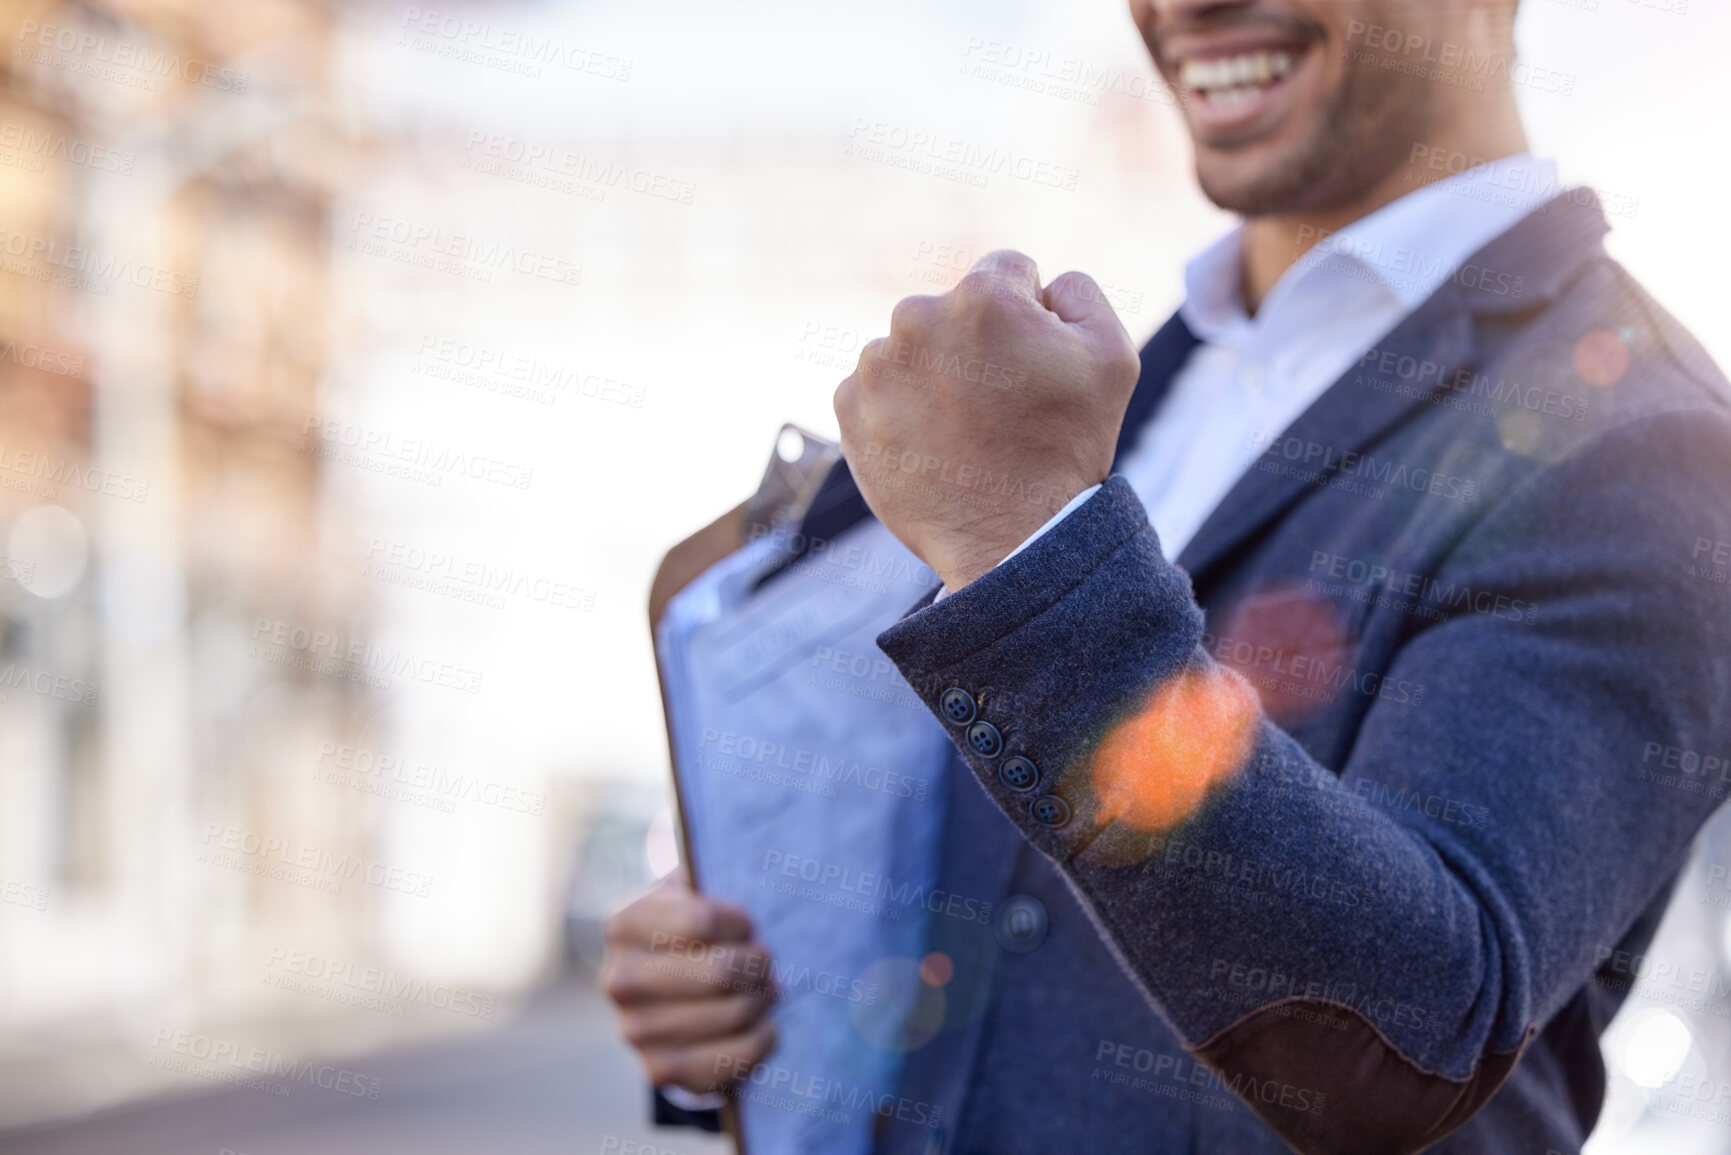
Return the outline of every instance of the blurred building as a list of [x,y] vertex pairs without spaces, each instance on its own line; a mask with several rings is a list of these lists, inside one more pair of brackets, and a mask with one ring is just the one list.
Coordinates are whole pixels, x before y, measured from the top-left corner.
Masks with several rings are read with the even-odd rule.
[[[300,0],[201,6],[174,2],[36,3],[7,0],[0,21],[14,33],[0,67],[0,535],[8,546],[0,596],[0,982],[0,1069],[45,1086],[60,1062],[123,1039],[147,1047],[160,1029],[191,1030],[286,996],[259,981],[259,961],[279,942],[341,958],[366,958],[381,889],[321,868],[320,862],[378,860],[377,798],[317,780],[302,756],[308,735],[343,746],[376,705],[357,664],[293,644],[265,649],[279,623],[335,639],[366,635],[367,600],[320,563],[327,525],[317,457],[302,447],[331,344],[328,218],[333,186],[348,178],[358,146],[333,126],[330,97],[332,7]],[[0,1095],[0,1123],[74,1104]],[[271,873],[312,847],[306,885],[286,885]],[[149,1080],[135,1065],[118,1082]]]

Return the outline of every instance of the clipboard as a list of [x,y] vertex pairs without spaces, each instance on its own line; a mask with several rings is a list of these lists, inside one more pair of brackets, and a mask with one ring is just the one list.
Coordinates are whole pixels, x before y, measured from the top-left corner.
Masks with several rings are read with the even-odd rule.
[[[650,618],[679,815],[680,849],[694,888],[745,907],[777,966],[778,1048],[751,1077],[773,1070],[775,1083],[737,1086],[723,1110],[723,1124],[743,1155],[812,1150],[866,1152],[879,1117],[872,1107],[893,1086],[905,1056],[906,1020],[921,993],[918,971],[928,912],[916,901],[932,887],[951,741],[875,645],[875,637],[936,584],[936,577],[872,518],[837,535],[836,542],[808,542],[798,532],[826,478],[841,459],[838,446],[793,425],[784,425],[755,495],[670,550],[651,585]],[[796,1102],[769,1092],[803,1085],[825,1095]]]
[[[792,423],[782,425],[759,486],[751,497],[673,547],[663,558],[652,581],[649,603],[649,624],[652,643],[668,603],[702,573],[755,538],[801,522],[824,481],[842,457],[839,444],[820,437]],[[673,772],[680,860],[691,873],[692,888],[702,891],[689,851],[690,835],[681,793],[679,767],[675,761]],[[671,731],[665,672],[657,649],[657,673],[665,723]],[[670,760],[676,757],[670,740]]]

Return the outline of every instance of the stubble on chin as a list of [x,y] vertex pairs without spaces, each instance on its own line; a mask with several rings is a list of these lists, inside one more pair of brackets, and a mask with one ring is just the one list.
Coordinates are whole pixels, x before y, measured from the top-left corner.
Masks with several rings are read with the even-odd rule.
[[[1198,148],[1196,176],[1203,193],[1220,208],[1247,217],[1345,210],[1360,202],[1406,160],[1413,144],[1428,141],[1433,109],[1422,82],[1410,77],[1366,75],[1356,70],[1348,75],[1314,132],[1281,155],[1255,167],[1210,163]],[[1231,170],[1242,167],[1250,170],[1240,173]]]

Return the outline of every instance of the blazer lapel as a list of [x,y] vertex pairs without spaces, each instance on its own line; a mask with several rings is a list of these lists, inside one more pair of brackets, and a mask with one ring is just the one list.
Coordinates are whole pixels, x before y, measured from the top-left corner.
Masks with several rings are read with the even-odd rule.
[[[1212,512],[1176,560],[1197,581],[1203,572],[1302,496],[1317,489],[1335,471],[1331,465],[1308,473],[1298,469],[1277,471],[1249,468]],[[1361,453],[1423,404],[1426,394],[1415,397],[1357,387],[1349,383],[1360,370],[1356,364],[1285,430],[1269,430],[1270,437],[1279,433],[1282,443],[1293,439],[1322,446],[1326,460],[1337,462],[1347,454]],[[1377,344],[1376,349],[1398,350],[1399,354],[1453,370],[1471,368],[1472,342],[1470,319],[1451,292],[1440,292]]]
[[1199,340],[1184,323],[1179,313],[1174,313],[1146,344],[1140,354],[1141,372],[1124,417],[1115,451],[1115,467],[1134,446]]
[[[1354,365],[1285,431],[1282,437],[1324,446],[1325,461],[1338,463],[1345,455],[1362,453],[1423,409],[1457,371],[1476,369],[1479,355],[1474,316],[1515,311],[1538,312],[1561,291],[1572,273],[1597,250],[1608,226],[1595,198],[1575,190],[1550,201],[1483,248],[1461,267],[1517,272],[1525,289],[1518,297],[1490,288],[1491,278],[1454,277],[1374,347],[1379,353],[1390,352],[1442,367],[1432,388],[1407,395],[1355,386],[1361,365]],[[1196,580],[1292,504],[1324,483],[1339,467],[1330,464],[1311,473],[1249,469],[1215,509],[1176,560]]]

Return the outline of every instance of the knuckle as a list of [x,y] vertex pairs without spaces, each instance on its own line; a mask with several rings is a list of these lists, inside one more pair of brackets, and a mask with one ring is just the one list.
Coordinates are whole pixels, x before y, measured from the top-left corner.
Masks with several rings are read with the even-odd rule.
[[664,919],[666,931],[673,936],[706,941],[713,926],[713,915],[707,903],[688,892],[672,897],[669,908]]
[[634,992],[634,984],[628,979],[625,968],[617,958],[610,956],[604,963],[598,978],[599,984],[604,994],[613,1002],[620,1003],[629,1000]]
[[767,1014],[769,1004],[756,992],[750,992],[737,997],[729,1008],[728,1015],[728,1025],[732,1030],[743,1031],[752,1028],[761,1022]]
[[958,282],[952,292],[952,297],[959,306],[975,306],[991,301],[998,279],[996,274],[982,269],[976,269],[964,275]]
[[898,330],[923,328],[929,319],[931,303],[931,297],[916,295],[903,298],[893,308],[891,318],[892,331]]
[[637,1013],[626,1013],[621,1016],[620,1033],[626,1042],[634,1048],[641,1050],[652,1040],[653,1036],[647,1017]]
[[746,1063],[754,1065],[762,1061],[772,1050],[777,1039],[777,1033],[773,1022],[766,1019],[750,1034],[744,1053],[739,1057]]

